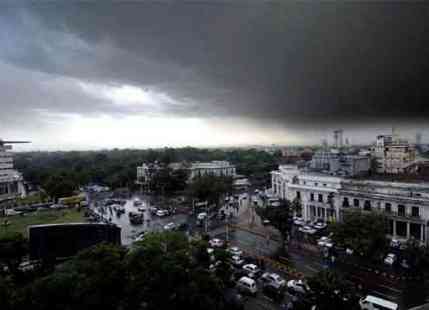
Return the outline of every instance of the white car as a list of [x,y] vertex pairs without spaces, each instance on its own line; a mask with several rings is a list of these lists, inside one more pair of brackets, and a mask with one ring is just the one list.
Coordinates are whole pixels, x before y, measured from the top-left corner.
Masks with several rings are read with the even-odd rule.
[[316,230],[310,226],[306,225],[307,226],[302,227],[301,226],[298,230],[304,233],[312,234],[316,233]]
[[227,250],[230,254],[231,252],[231,255],[236,256],[241,256],[243,254],[242,250],[241,250],[237,247],[231,247]]
[[135,239],[136,242],[139,241],[145,240],[144,239],[146,232],[144,231],[140,233],[139,233]]
[[326,223],[318,222],[316,223],[312,226],[316,229],[323,229],[327,227],[327,224]]
[[163,227],[164,229],[164,230],[168,231],[175,230],[176,228],[176,224],[172,222],[171,222],[167,224]]
[[166,216],[168,215],[168,211],[166,210],[158,210],[157,212],[156,210],[156,215],[160,217]]
[[392,239],[390,243],[390,246],[393,248],[400,248],[401,244],[401,242],[400,241],[396,239]]
[[305,223],[305,222],[302,218],[298,217],[295,217],[293,221],[295,225],[299,226],[303,226]]
[[330,248],[333,247],[333,243],[331,239],[328,237],[324,236],[320,238],[317,243],[318,245],[318,246],[322,247],[326,247]]
[[286,281],[279,275],[275,273],[271,273],[267,272],[261,276],[261,280],[274,286],[280,288],[278,287],[282,287],[286,285]]
[[238,267],[243,265],[245,261],[239,256],[235,256],[237,255],[231,257],[231,262],[234,266]]
[[220,239],[216,238],[209,240],[209,245],[214,248],[215,247],[222,247],[224,245],[224,241]]
[[296,293],[300,293],[304,294],[308,292],[310,289],[306,283],[301,280],[291,280],[287,282],[287,286],[288,290],[289,290]]
[[389,253],[384,260],[384,262],[387,266],[388,265],[392,266],[396,261],[396,255],[392,253]]
[[254,264],[247,264],[242,267],[242,269],[247,272],[248,272],[248,276],[251,278],[255,278],[260,271],[259,267]]
[[199,213],[197,217],[198,220],[203,220],[207,217],[207,213],[205,212],[201,212],[203,213]]

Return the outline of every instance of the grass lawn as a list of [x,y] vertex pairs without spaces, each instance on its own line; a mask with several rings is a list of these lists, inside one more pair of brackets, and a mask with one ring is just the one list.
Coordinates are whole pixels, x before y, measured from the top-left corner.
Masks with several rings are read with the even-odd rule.
[[30,213],[27,213],[23,216],[19,215],[0,218],[0,224],[3,224],[4,220],[8,220],[11,224],[6,227],[4,225],[0,225],[0,238],[6,234],[12,232],[18,232],[23,233],[26,238],[27,236],[27,227],[31,225],[46,224],[70,223],[73,222],[87,222],[83,215],[85,211],[84,207],[79,213],[77,209],[73,208],[74,209],[54,210],[50,210],[38,211]]

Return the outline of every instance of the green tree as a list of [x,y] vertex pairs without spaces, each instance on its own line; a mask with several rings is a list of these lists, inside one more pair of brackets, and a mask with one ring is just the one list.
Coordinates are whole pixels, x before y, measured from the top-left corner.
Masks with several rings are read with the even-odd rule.
[[9,233],[1,237],[0,242],[0,267],[3,271],[3,265],[7,267],[9,273],[13,275],[16,279],[19,277],[21,273],[19,269],[20,264],[22,263],[23,259],[28,252],[28,245],[27,241],[22,234],[18,233]]
[[359,297],[356,293],[356,290],[352,284],[344,280],[338,273],[329,271],[323,271],[318,273],[314,276],[308,279],[308,284],[311,290],[311,295],[313,303],[317,305],[317,309],[323,310],[338,309],[351,309],[349,310],[359,309],[359,305],[358,303]]
[[51,274],[45,277],[38,279],[28,287],[25,291],[21,302],[23,307],[34,309],[90,309],[94,308],[103,309],[118,309],[122,302],[125,290],[126,282],[124,266],[123,261],[125,253],[123,249],[115,246],[102,244],[80,253],[76,257],[60,266]]
[[191,182],[187,188],[187,192],[188,196],[192,199],[196,199],[200,201],[207,201],[211,204],[218,206],[222,197],[226,194],[232,193],[232,178],[228,177],[218,177],[209,175],[205,175],[207,176],[197,177]]
[[290,202],[286,200],[280,200],[280,206],[274,206],[260,207],[256,208],[257,214],[263,219],[268,219],[271,225],[279,231],[282,238],[281,243],[281,251],[285,253],[285,248],[286,240],[288,240],[289,236],[292,226],[293,221],[292,220],[292,206]]
[[384,253],[388,243],[386,236],[387,226],[387,221],[385,217],[379,214],[373,213],[362,213],[359,211],[351,211],[344,214],[343,221],[335,223],[331,227],[333,234],[333,240],[338,244],[352,249],[363,258],[373,258],[378,260]]
[[73,192],[78,188],[77,183],[75,183],[70,175],[64,174],[62,175],[56,175],[50,176],[48,180],[44,183],[43,187],[50,197],[56,200],[56,199],[73,195]]

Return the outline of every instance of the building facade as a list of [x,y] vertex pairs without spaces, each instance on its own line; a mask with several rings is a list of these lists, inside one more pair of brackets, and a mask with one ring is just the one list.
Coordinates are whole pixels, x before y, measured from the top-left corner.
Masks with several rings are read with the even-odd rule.
[[408,141],[400,139],[394,135],[381,135],[377,137],[376,143],[372,150],[372,155],[376,163],[376,172],[383,174],[400,174],[405,172],[406,167],[413,163],[416,159],[416,153],[415,146],[408,143]]
[[213,161],[211,162],[194,162],[189,169],[190,171],[190,179],[207,175],[220,176],[234,177],[236,174],[236,170],[235,166],[231,164],[227,161]]
[[9,152],[12,146],[0,144],[0,202],[9,200],[21,196],[21,197],[25,196],[25,189],[23,183],[23,177],[18,171],[14,169],[13,158],[13,154]]
[[319,151],[315,153],[310,163],[310,169],[318,171],[328,173],[332,175],[353,176],[358,176],[367,175],[370,170],[370,157],[361,155],[353,155],[345,154],[334,149],[330,151]]
[[340,221],[346,213],[353,210],[363,212],[378,212],[386,216],[389,222],[387,234],[393,238],[404,240],[412,237],[426,244],[428,239],[429,209],[429,184],[376,181],[368,180],[359,180],[337,177],[299,170],[295,165],[280,166],[278,171],[272,171],[272,193],[277,197],[290,200],[299,199],[302,206],[302,217],[308,222],[319,220],[327,222]]

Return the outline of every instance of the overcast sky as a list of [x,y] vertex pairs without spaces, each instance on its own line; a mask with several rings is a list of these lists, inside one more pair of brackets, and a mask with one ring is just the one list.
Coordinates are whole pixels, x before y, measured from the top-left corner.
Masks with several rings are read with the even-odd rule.
[[0,4],[0,87],[1,91],[0,136],[4,139],[31,139],[33,149],[93,149],[119,147],[202,146],[260,144],[297,144],[316,143],[331,136],[330,131],[341,127],[352,142],[372,142],[376,134],[388,132],[394,125],[403,136],[414,137],[416,130],[425,132],[429,127],[429,91],[427,75],[429,71],[429,5],[396,3],[387,4],[292,2],[208,1],[183,4],[173,3],[120,3],[109,4],[105,1],[77,4],[50,3],[14,6]]

